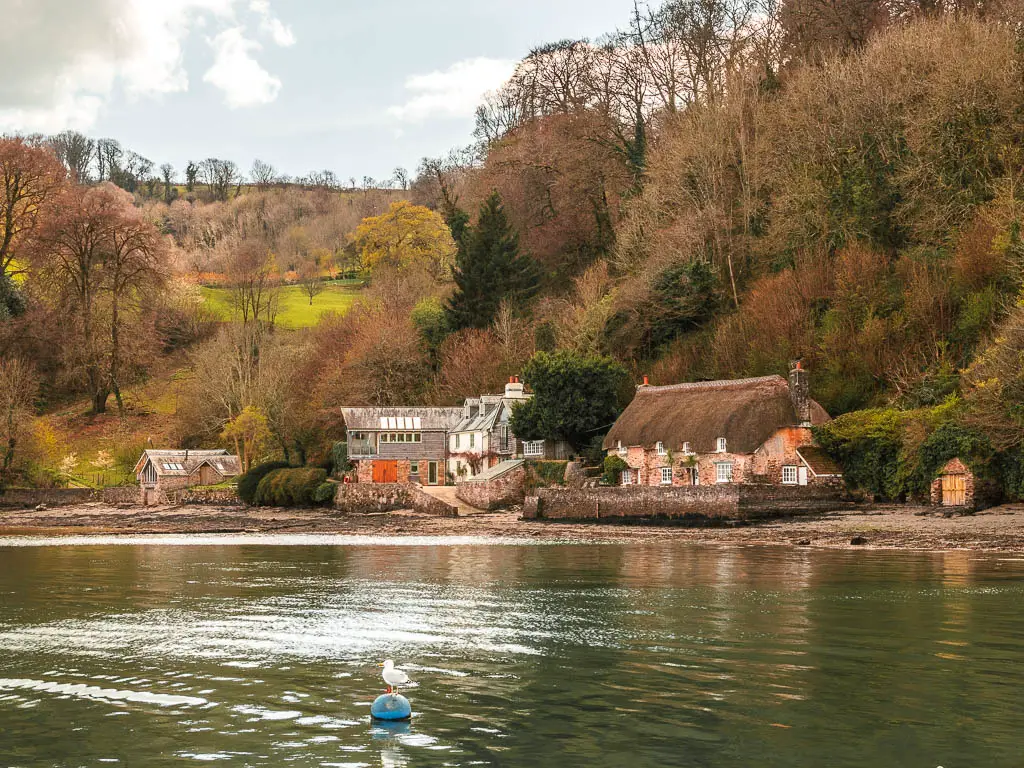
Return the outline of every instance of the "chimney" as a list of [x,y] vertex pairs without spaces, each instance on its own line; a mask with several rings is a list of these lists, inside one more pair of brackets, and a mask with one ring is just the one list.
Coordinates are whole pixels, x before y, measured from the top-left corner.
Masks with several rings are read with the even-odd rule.
[[525,399],[525,394],[524,386],[520,381],[518,376],[511,377],[505,389],[505,398],[510,399]]
[[801,426],[811,426],[811,421],[809,386],[809,373],[803,366],[802,361],[798,360],[793,363],[789,376],[789,386],[791,398],[798,421]]
[[650,386],[649,377],[650,376],[644,375],[643,377],[643,381],[639,388],[648,387]]

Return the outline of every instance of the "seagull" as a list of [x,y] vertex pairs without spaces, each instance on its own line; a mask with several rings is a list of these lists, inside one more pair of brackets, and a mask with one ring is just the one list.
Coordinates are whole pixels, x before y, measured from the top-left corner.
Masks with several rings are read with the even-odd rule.
[[409,683],[410,679],[404,671],[395,668],[394,662],[389,659],[379,666],[383,667],[382,677],[388,685],[388,693],[397,693],[397,686]]

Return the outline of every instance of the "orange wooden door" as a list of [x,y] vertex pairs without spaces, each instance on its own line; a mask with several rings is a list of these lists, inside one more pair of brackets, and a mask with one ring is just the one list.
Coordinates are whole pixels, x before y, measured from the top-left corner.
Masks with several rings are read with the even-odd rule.
[[398,471],[398,461],[375,461],[373,464],[373,483],[397,483]]
[[944,506],[964,506],[966,502],[966,479],[964,475],[947,475],[942,478],[942,498]]

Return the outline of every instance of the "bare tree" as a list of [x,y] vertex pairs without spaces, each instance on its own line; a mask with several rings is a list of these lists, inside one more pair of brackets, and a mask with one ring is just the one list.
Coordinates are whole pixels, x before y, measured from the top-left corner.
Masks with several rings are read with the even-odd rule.
[[404,167],[396,167],[393,173],[393,179],[397,187],[402,190],[407,190],[409,185],[409,173]]
[[264,244],[256,241],[245,241],[235,248],[227,267],[227,277],[231,292],[232,305],[239,321],[244,326],[254,325],[259,330],[274,325],[278,308],[280,283],[272,253]]
[[208,158],[199,164],[199,174],[202,181],[207,187],[213,200],[222,201],[227,201],[231,187],[238,183],[241,177],[234,162],[212,158]]
[[278,174],[274,166],[257,158],[253,163],[250,175],[252,182],[259,190],[264,191],[274,185],[278,180]]
[[34,401],[38,392],[39,382],[34,370],[28,363],[18,358],[0,358],[0,493],[9,481],[18,447],[28,433],[34,411]]
[[65,166],[73,179],[82,184],[90,183],[90,170],[92,165],[96,142],[75,131],[65,131],[49,138],[49,143],[57,157]]
[[314,258],[307,258],[300,265],[298,272],[303,292],[309,299],[309,305],[312,307],[314,298],[322,293],[325,289],[323,281],[321,277],[321,267]]
[[174,186],[175,171],[173,166],[168,163],[164,163],[160,168],[162,176],[164,189],[164,202],[169,205],[176,198],[176,190]]

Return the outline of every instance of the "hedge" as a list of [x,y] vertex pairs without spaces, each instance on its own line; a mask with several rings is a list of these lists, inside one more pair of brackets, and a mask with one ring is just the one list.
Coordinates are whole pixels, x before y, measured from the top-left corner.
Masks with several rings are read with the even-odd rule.
[[242,501],[250,505],[256,504],[257,491],[261,482],[270,472],[290,467],[290,463],[278,461],[257,465],[241,476],[238,481],[238,494]]
[[327,479],[327,470],[316,468],[301,468],[289,469],[281,468],[269,472],[259,483],[254,502],[259,506],[305,507],[314,506],[316,492]]

